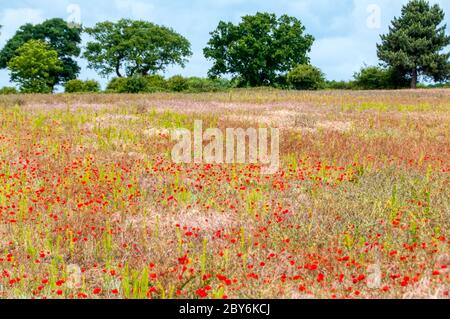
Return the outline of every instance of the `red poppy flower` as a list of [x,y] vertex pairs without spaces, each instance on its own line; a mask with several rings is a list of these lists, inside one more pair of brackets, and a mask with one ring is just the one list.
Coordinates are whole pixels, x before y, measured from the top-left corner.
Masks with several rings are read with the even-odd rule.
[[197,290],[196,293],[200,298],[206,298],[207,296],[207,294],[206,289],[202,288],[201,288]]
[[325,277],[324,274],[320,273],[317,275],[317,282],[319,282],[319,283],[323,281]]
[[96,295],[100,294],[102,290],[100,289],[102,288],[96,288],[93,290],[93,294]]

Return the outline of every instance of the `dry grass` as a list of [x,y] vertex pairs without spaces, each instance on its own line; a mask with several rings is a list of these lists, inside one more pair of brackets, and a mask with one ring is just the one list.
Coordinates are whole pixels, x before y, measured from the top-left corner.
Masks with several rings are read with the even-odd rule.
[[[0,97],[0,298],[313,298],[448,298],[450,281],[449,219],[450,90],[341,92],[296,92],[269,90],[238,90],[226,93],[206,94],[99,95],[29,95]],[[275,126],[281,129],[281,170],[273,176],[262,176],[257,165],[174,165],[170,159],[171,146],[168,130],[179,127],[192,129],[194,119],[202,119],[206,128]]]

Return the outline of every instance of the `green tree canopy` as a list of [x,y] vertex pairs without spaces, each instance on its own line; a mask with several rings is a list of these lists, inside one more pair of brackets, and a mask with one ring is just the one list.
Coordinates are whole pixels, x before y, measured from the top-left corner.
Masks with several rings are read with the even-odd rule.
[[63,19],[57,18],[47,20],[40,24],[35,25],[31,24],[26,24],[20,27],[13,37],[9,39],[4,47],[0,52],[0,68],[6,68],[9,62],[17,53],[17,49],[30,40],[40,40],[46,42],[50,48],[56,51],[58,55],[58,59],[62,62],[62,69],[59,69],[57,73],[52,75],[53,82],[52,87],[59,84],[63,84],[72,79],[75,79],[80,71],[78,64],[74,59],[80,55],[81,50],[79,46],[81,39],[81,28],[70,26]]
[[102,22],[97,24],[92,28],[87,28],[86,31],[94,40],[88,43],[85,51],[84,56],[89,62],[88,67],[98,71],[101,75],[106,76],[115,73],[119,78],[124,75],[131,76],[138,74],[143,75],[152,74],[165,70],[167,66],[177,64],[184,67],[188,57],[192,55],[189,41],[185,38],[171,29],[163,26],[159,26],[149,22],[123,19],[115,23],[113,22]]
[[401,16],[394,19],[389,29],[389,33],[381,36],[382,43],[377,45],[378,51],[378,57],[387,65],[395,68],[404,74],[408,75],[411,79],[411,87],[416,88],[418,76],[423,75],[429,77],[438,82],[449,78],[450,70],[449,62],[450,52],[442,53],[443,49],[450,44],[450,37],[445,34],[446,25],[442,24],[445,16],[444,11],[437,5],[432,6],[425,0],[412,0],[402,8]]
[[16,50],[16,53],[12,59],[8,62],[7,66],[11,74],[11,80],[19,85],[23,93],[51,93],[53,90],[53,85],[55,82],[55,74],[57,74],[63,70],[63,64],[58,58],[58,54],[56,50],[51,49],[46,43],[40,40],[30,40]]
[[304,34],[305,28],[297,18],[284,15],[278,18],[275,14],[263,13],[258,13],[254,16],[249,15],[242,17],[242,21],[237,25],[221,21],[215,31],[211,32],[211,37],[204,51],[205,58],[212,59],[214,63],[209,72],[209,76],[214,78],[227,73],[240,80],[242,85],[258,86],[275,84],[280,75],[284,76],[289,71],[296,65],[310,63],[307,54],[310,50],[314,40],[311,35]]

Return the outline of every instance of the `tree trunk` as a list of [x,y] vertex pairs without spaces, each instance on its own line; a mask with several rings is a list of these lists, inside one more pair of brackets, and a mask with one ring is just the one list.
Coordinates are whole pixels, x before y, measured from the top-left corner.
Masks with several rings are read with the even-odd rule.
[[116,73],[119,78],[123,77],[122,76],[122,74],[120,72],[120,64],[117,64],[116,67]]
[[414,68],[412,71],[411,83],[411,87],[412,89],[416,89],[417,87],[417,76],[418,78],[417,72],[417,68]]

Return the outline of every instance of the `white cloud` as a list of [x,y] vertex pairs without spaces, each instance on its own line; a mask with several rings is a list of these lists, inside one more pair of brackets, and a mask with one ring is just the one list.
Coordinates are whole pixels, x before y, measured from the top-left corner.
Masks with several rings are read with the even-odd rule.
[[0,14],[0,25],[4,26],[1,28],[0,43],[3,46],[6,41],[13,36],[17,29],[26,22],[31,23],[39,23],[44,20],[42,11],[30,8],[21,8],[17,9],[7,9],[3,10]]
[[140,19],[151,20],[154,18],[156,9],[152,3],[139,1],[135,0],[115,0],[115,6],[124,16],[128,16],[135,19]]
[[[0,47],[3,47],[7,40],[11,38],[19,27],[24,24],[24,21],[31,23],[39,23],[44,20],[42,11],[30,8],[20,8],[16,9],[7,9],[3,10],[0,14],[0,25],[2,25],[2,29],[0,29]],[[0,80],[1,86],[5,85],[9,85],[9,73],[5,70],[0,70]]]
[[[317,39],[312,49],[311,56],[312,63],[316,65],[322,69],[330,80],[344,80],[351,79],[354,73],[358,71],[364,64],[371,65],[377,65],[379,62],[376,51],[376,45],[380,40],[380,34],[385,33],[388,29],[391,19],[400,13],[400,9],[404,1],[376,0],[353,0],[353,8],[347,16],[339,16],[339,21],[346,26],[348,31],[345,35],[329,36]],[[380,28],[374,28],[366,22],[372,13],[367,9],[374,4],[380,8]]]

